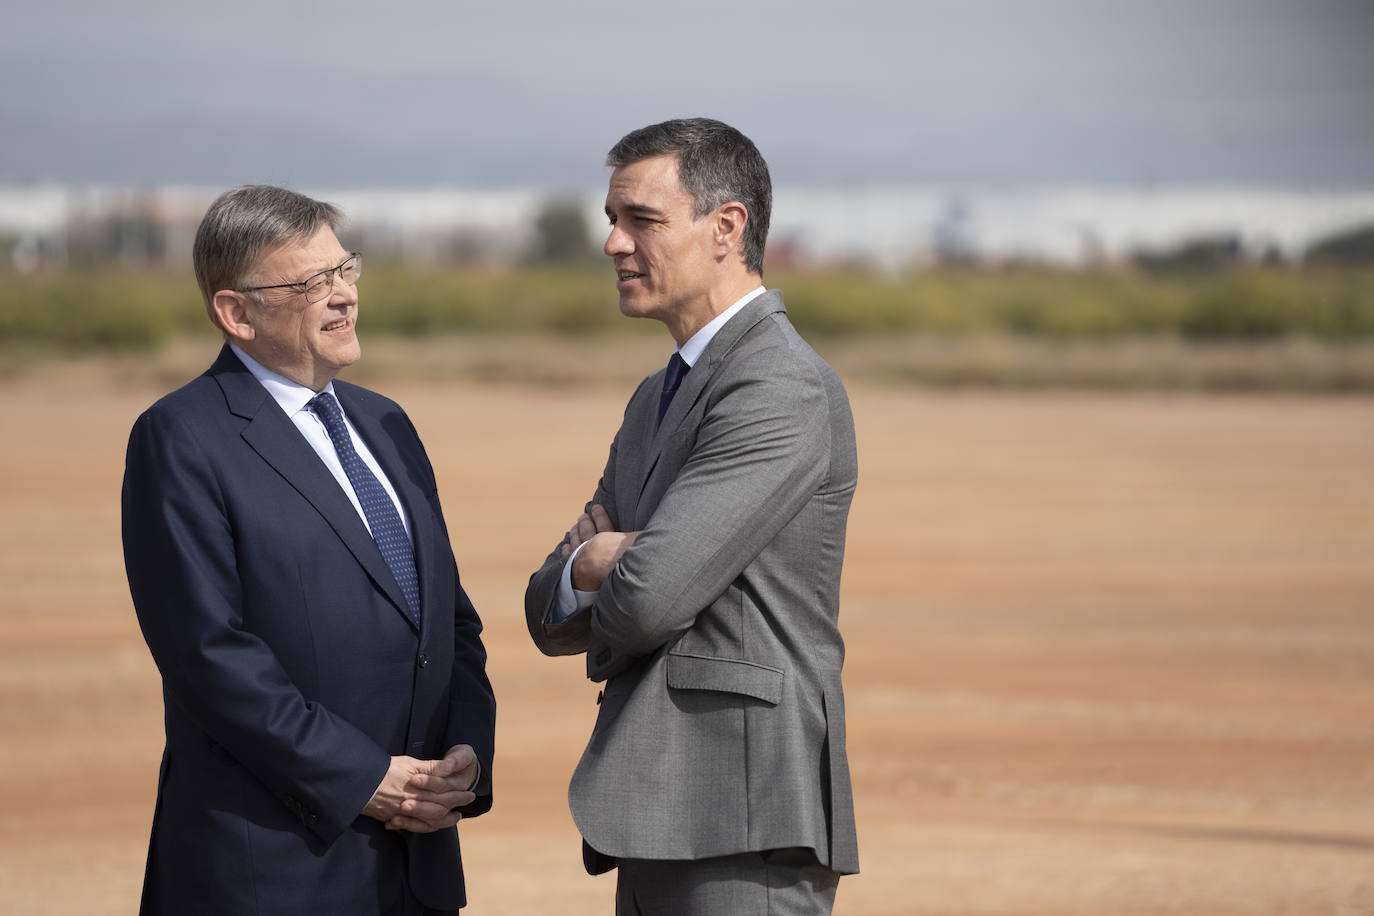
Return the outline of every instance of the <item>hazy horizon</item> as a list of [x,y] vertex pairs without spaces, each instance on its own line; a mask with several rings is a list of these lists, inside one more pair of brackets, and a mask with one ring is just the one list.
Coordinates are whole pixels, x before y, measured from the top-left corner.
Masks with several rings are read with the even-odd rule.
[[1014,185],[1236,185],[1333,189],[1374,186],[1374,41],[1374,6],[1342,0],[1131,4],[1080,0],[912,3],[701,2],[689,8],[631,9],[601,0],[573,5],[541,0],[490,7],[423,1],[286,5],[251,0],[229,7],[137,0],[113,9],[87,0],[8,11],[0,37],[0,183],[223,186],[261,180],[303,187],[528,187],[579,192],[604,183],[603,153],[624,131],[669,117],[704,114],[733,123],[759,143],[779,185],[845,187],[939,184]]

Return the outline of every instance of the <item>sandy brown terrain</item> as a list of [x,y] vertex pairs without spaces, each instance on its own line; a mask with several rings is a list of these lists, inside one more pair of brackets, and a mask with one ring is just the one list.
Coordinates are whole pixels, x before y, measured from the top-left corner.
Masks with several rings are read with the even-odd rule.
[[[863,388],[853,391],[862,465],[844,584],[849,729],[864,874],[842,881],[836,914],[1374,914],[1374,399],[959,393]],[[135,624],[122,573],[118,497],[125,439],[133,417],[165,388],[44,372],[0,382],[0,884],[0,911],[9,914],[124,914],[136,909],[161,742],[159,681]],[[566,781],[593,721],[595,688],[582,678],[580,659],[543,659],[526,638],[521,601],[525,579],[590,493],[628,390],[621,386],[554,389],[392,380],[377,384],[409,408],[435,463],[464,580],[484,617],[500,710],[496,810],[462,827],[473,914],[607,914],[614,879],[586,877],[565,800]]]

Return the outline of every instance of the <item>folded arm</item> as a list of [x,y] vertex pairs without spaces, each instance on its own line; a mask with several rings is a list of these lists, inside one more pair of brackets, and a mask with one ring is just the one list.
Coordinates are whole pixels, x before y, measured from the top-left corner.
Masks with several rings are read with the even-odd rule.
[[[573,613],[573,609],[559,608],[559,584],[567,572],[565,567],[571,554],[587,538],[581,538],[576,545],[572,542],[582,524],[581,515],[569,531],[547,556],[543,564],[530,578],[525,597],[527,626],[532,639],[541,652],[552,656],[578,654],[587,651],[589,634],[587,613]],[[619,437],[618,433],[611,445],[605,468],[592,497],[585,505],[583,515],[589,519],[594,507],[598,507],[612,530],[618,527],[614,494]],[[630,404],[640,395],[638,390]]]
[[[829,473],[830,436],[826,393],[813,368],[778,349],[757,355],[720,383],[704,416],[693,449],[644,528],[606,576],[589,615],[591,639],[609,648],[618,658],[648,655],[677,639],[691,626],[699,613],[726,590],[815,493]],[[624,663],[617,659],[600,667],[612,672]]]

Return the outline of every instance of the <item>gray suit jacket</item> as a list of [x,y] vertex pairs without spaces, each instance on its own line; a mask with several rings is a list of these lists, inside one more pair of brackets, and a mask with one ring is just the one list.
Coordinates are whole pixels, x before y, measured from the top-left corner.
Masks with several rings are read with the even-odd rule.
[[528,584],[526,619],[535,644],[549,656],[586,652],[589,678],[607,681],[593,734],[570,783],[570,808],[588,847],[587,870],[604,871],[621,857],[686,860],[785,847],[810,847],[821,863],[842,874],[859,871],[840,685],[844,646],[836,623],[847,514],[858,475],[854,431],[848,399],[838,377],[792,328],[777,290],[750,302],[718,332],[685,378],[660,427],[655,420],[663,371],[644,379],[630,400],[593,501],[605,507],[618,530],[643,532],[607,578],[592,606],[557,625],[547,624],[564,562],[556,546]]

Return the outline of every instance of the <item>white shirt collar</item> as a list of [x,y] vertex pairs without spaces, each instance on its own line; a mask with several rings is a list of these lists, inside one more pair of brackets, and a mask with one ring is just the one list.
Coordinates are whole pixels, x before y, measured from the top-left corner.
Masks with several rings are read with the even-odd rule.
[[[249,356],[235,344],[229,343],[230,347],[254,377],[259,381],[288,416],[292,416],[304,408],[307,402],[316,395],[315,391],[265,367]],[[322,391],[334,394],[331,380]]]
[[760,285],[734,303],[697,332],[676,351],[689,367],[694,365],[717,332],[736,314],[750,302],[765,292],[764,286]]

